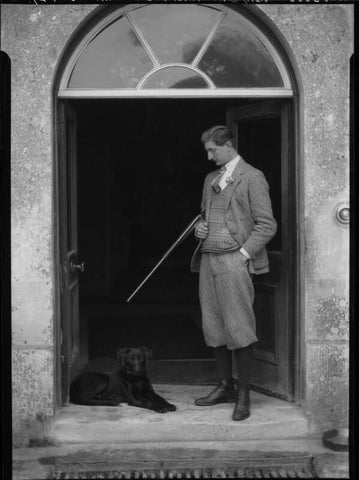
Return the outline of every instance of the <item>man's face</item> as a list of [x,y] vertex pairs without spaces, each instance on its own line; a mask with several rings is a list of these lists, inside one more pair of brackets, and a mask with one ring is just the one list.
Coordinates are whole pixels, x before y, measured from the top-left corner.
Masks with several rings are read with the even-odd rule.
[[223,146],[217,145],[214,142],[210,141],[204,144],[204,147],[206,151],[208,156],[208,160],[213,161],[218,166],[222,166],[226,164],[230,159],[230,149],[228,144],[224,144]]

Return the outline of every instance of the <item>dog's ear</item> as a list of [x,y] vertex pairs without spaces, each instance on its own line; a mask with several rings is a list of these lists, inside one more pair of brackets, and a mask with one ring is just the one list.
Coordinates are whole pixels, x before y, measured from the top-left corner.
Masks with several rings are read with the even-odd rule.
[[148,369],[150,361],[152,358],[152,350],[146,347],[142,347],[139,349],[143,352],[145,360],[146,370]]
[[117,358],[119,362],[121,368],[122,365],[123,366],[125,358],[128,353],[130,349],[128,348],[119,348],[117,352]]

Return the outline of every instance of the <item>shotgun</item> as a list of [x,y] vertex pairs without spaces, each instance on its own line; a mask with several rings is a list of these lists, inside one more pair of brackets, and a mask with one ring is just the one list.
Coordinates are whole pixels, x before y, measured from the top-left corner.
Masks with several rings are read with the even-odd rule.
[[152,275],[168,256],[176,247],[180,243],[191,233],[199,219],[203,217],[203,211],[194,218],[180,235],[165,253],[159,261],[151,271],[141,283],[127,299],[128,304],[133,297],[140,289]]

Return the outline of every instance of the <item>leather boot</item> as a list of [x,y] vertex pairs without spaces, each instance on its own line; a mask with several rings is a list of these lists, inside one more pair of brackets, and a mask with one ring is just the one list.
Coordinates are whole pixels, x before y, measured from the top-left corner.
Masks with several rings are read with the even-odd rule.
[[240,421],[245,419],[250,416],[250,405],[249,390],[249,386],[242,386],[238,385],[237,392],[237,398],[235,407],[233,412],[232,419],[236,421]]
[[215,405],[221,403],[230,403],[236,401],[236,395],[233,378],[228,380],[223,380],[210,394],[205,397],[200,397],[202,398],[195,399],[195,405],[200,406],[208,406]]

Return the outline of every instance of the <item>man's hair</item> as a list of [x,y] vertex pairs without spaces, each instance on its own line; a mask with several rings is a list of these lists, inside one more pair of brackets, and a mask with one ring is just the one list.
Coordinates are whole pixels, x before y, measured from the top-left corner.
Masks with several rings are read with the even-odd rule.
[[211,141],[217,145],[222,146],[228,141],[232,141],[233,137],[233,132],[227,127],[222,125],[218,125],[208,129],[203,133],[200,140],[204,143]]

